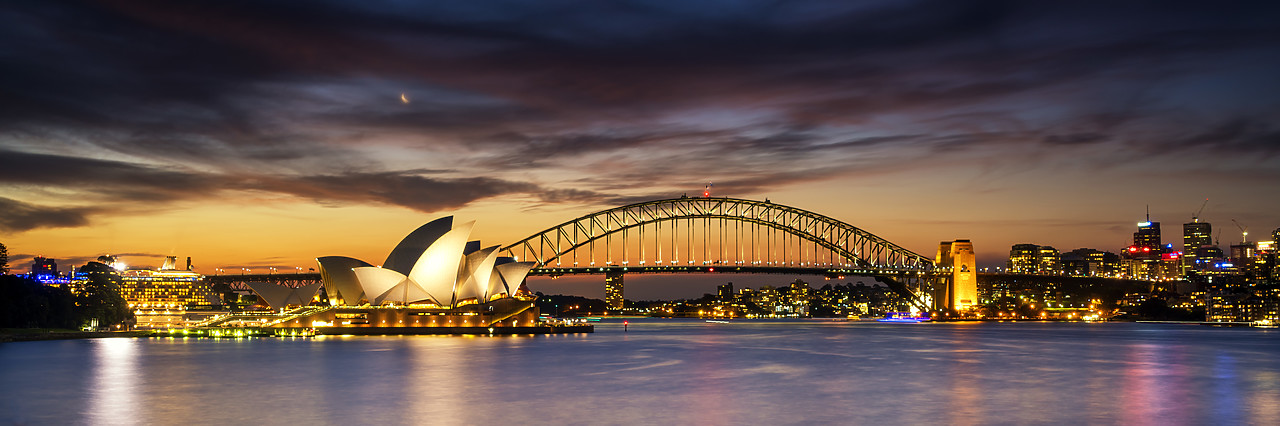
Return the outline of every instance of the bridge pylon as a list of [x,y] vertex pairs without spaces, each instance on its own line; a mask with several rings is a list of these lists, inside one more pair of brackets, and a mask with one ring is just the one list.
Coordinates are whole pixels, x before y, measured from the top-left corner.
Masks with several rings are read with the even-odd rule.
[[933,309],[941,311],[949,311],[964,315],[978,306],[976,258],[972,243],[966,239],[960,239],[953,241],[945,241],[940,243],[936,259],[937,268],[935,270],[936,281],[934,286]]

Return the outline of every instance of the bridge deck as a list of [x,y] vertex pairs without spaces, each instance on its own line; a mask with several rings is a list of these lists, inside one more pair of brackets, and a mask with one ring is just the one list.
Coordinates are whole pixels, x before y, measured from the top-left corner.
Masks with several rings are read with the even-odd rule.
[[818,275],[835,277],[842,276],[922,275],[931,274],[929,271],[839,268],[827,267],[804,267],[733,265],[722,265],[670,266],[617,266],[595,267],[549,267],[532,269],[529,275],[548,276],[575,275],[579,274],[638,273],[666,273],[673,274],[730,273],[763,274]]

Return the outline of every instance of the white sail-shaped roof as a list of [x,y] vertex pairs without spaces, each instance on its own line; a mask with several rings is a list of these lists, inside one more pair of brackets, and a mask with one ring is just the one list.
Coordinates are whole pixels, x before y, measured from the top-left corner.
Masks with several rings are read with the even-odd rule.
[[314,283],[308,285],[296,288],[291,295],[292,297],[296,297],[297,304],[302,305],[310,304],[319,291],[322,286],[322,283]]
[[490,281],[493,272],[499,246],[492,246],[466,255],[464,274],[458,278],[461,283],[455,293],[455,301],[473,297],[482,302],[487,301],[485,297]]
[[361,300],[367,298],[352,268],[373,266],[361,260],[343,256],[326,256],[317,258],[326,293],[331,305],[347,305],[352,306],[360,304]]
[[378,305],[389,302],[391,303],[406,304],[422,301],[430,301],[438,304],[433,297],[411,280],[405,279],[398,284],[375,298],[374,304]]
[[399,272],[388,269],[376,267],[358,267],[353,270],[367,298],[371,304],[377,305],[382,303],[384,297],[394,288],[410,280]]
[[[506,287],[505,292],[509,295],[513,295],[518,291],[519,287],[536,263],[527,262],[517,262],[505,263],[494,267],[497,271]],[[490,297],[498,292],[501,289],[491,289]]]
[[485,302],[491,300],[493,297],[506,292],[504,283],[503,282],[500,273],[497,274],[496,267],[494,273],[490,274],[490,279],[487,285],[484,298]]
[[453,217],[447,216],[433,221],[423,225],[401,240],[398,244],[390,253],[382,266],[387,269],[391,269],[407,276],[420,258],[424,251],[440,238],[452,229]]
[[461,225],[440,237],[422,253],[409,274],[409,279],[421,286],[428,293],[443,298],[453,294],[457,283],[459,269],[462,265],[463,260],[462,251],[469,237],[475,222],[471,221]]

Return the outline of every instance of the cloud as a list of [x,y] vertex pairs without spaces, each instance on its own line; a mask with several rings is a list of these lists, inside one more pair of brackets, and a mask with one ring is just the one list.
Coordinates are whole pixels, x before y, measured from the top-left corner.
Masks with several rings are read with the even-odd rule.
[[91,208],[65,208],[41,206],[7,198],[0,197],[0,211],[4,212],[0,217],[0,230],[12,232],[20,232],[43,228],[58,228],[83,226],[89,223],[88,216],[95,211]]
[[186,170],[156,167],[133,163],[71,156],[44,154],[5,150],[0,150],[0,184],[49,186],[82,190],[88,197],[99,200],[146,201],[167,201],[197,197],[219,188],[222,184],[215,176]]
[[519,194],[532,195],[549,202],[561,202],[584,199],[598,194],[579,191],[545,189],[536,184],[483,177],[449,178],[440,178],[424,175],[414,171],[364,173],[257,179],[247,182],[246,188],[261,190],[307,198],[324,203],[344,202],[349,203],[379,203],[402,206],[425,212],[433,212],[458,208],[477,200],[506,195]]
[[[477,200],[511,194],[528,195],[547,203],[577,202],[609,198],[603,194],[582,190],[545,188],[537,184],[485,177],[441,177],[455,172],[438,170],[411,170],[376,172],[347,172],[319,175],[207,172],[161,168],[134,163],[12,151],[0,151],[0,185],[33,185],[77,189],[93,195],[93,201],[124,205],[133,202],[161,203],[197,199],[211,199],[223,196],[228,191],[258,191],[303,198],[326,204],[357,204],[374,203],[401,206],[424,212],[433,212],[460,207]],[[108,211],[102,207],[56,208],[41,207],[6,198],[4,203],[13,211],[1,221],[7,229],[23,231],[43,227],[82,226],[88,224],[88,216]]]
[[1047,135],[1043,138],[1045,142],[1052,145],[1081,145],[1104,142],[1112,138],[1108,135],[1099,133],[1085,132],[1087,133],[1055,134]]
[[1233,150],[1262,153],[1269,156],[1275,155],[1280,152],[1280,129],[1266,121],[1240,118],[1219,124],[1198,133],[1172,140],[1171,147],[1181,149],[1202,148]]
[[[1033,4],[990,0],[919,0],[910,2],[746,1],[729,6],[684,2],[542,2],[507,4],[321,2],[304,9],[263,2],[25,2],[0,10],[0,36],[9,42],[0,57],[0,186],[40,189],[89,206],[213,199],[234,191],[262,191],[329,205],[375,203],[435,212],[494,197],[514,197],[542,204],[605,204],[673,196],[715,180],[718,194],[759,194],[811,182],[963,165],[1023,173],[1068,156],[1090,171],[1123,169],[1135,158],[1159,156],[1172,171],[1213,156],[1222,164],[1275,156],[1279,131],[1263,118],[1279,114],[1277,75],[1280,4],[1211,4],[1179,1],[1123,5],[1083,2]],[[1265,76],[1255,82],[1237,79],[1233,69]],[[74,208],[83,220],[110,210]]]

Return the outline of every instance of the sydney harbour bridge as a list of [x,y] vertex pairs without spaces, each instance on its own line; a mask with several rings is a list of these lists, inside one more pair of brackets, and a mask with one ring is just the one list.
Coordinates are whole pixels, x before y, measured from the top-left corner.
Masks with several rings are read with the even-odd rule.
[[[537,263],[530,275],[554,276],[592,274],[619,277],[625,274],[771,273],[775,274],[873,277],[886,284],[923,311],[955,307],[945,299],[952,299],[956,277],[960,272],[953,262],[936,263],[934,259],[916,253],[848,223],[810,211],[770,202],[731,198],[685,197],[630,204],[584,215],[536,233],[499,249],[502,255]],[[223,282],[238,287],[246,281],[264,281],[296,286],[320,280],[319,274],[209,275],[210,282]]]

